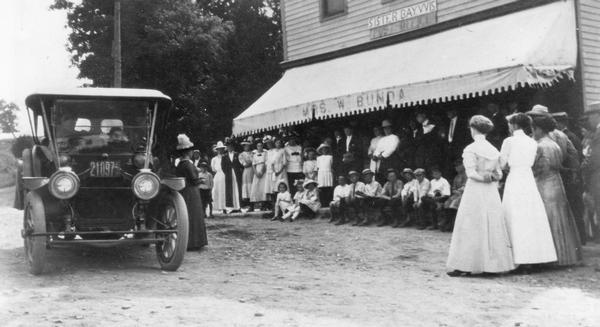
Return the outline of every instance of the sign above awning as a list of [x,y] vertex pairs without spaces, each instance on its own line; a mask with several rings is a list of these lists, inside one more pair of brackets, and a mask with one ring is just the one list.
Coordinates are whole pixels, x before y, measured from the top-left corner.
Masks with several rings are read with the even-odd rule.
[[557,2],[453,29],[418,39],[309,65],[292,68],[286,71],[282,78],[245,111],[234,119],[233,135],[242,135],[272,128],[297,124],[316,118],[341,117],[391,107],[402,107],[424,104],[429,101],[442,102],[497,93],[525,85],[536,86],[550,86],[563,77],[573,77],[577,56],[576,29],[574,5],[571,0]]

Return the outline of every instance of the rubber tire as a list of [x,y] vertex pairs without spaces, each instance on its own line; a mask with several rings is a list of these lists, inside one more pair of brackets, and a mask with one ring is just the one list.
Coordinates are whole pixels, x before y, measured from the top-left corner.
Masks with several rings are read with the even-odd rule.
[[182,196],[178,192],[172,191],[166,197],[166,202],[174,207],[177,218],[177,227],[178,235],[175,249],[173,254],[170,259],[166,260],[161,254],[159,247],[160,244],[156,244],[155,248],[156,250],[157,258],[162,270],[167,271],[176,271],[180,266],[183,261],[185,253],[187,250],[187,246],[189,234],[189,224],[187,208],[186,204]]
[[[39,275],[43,272],[46,261],[47,241],[47,236],[30,237],[33,239],[28,246],[27,238],[24,241],[25,257],[28,263],[30,273],[34,275]],[[46,233],[46,227],[45,212],[43,202],[40,196],[35,192],[29,192],[26,197],[25,202],[24,219],[23,221],[25,229],[27,214],[31,215],[31,219],[33,223],[33,231],[36,233]]]

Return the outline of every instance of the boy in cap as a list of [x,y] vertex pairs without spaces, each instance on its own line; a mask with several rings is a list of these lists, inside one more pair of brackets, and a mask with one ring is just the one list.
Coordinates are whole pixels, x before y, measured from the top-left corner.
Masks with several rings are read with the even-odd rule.
[[[361,212],[361,207],[363,203],[363,199],[359,195],[360,192],[364,192],[364,184],[360,180],[360,174],[356,171],[350,171],[348,175],[350,180],[348,197],[347,195],[345,202],[347,204],[345,207],[345,214],[341,218],[335,225],[342,225],[351,220],[360,221],[359,213]],[[351,219],[350,216],[354,216]]]
[[436,167],[431,170],[432,177],[429,190],[426,195],[422,197],[422,213],[420,226],[425,226],[430,230],[434,230],[438,228],[438,217],[443,207],[444,202],[448,199],[451,194],[451,188],[449,182],[443,177],[440,169]]
[[429,180],[425,176],[425,169],[419,168],[414,171],[417,183],[417,191],[414,195],[414,202],[413,206],[417,211],[419,217],[418,220],[418,225],[417,229],[422,230],[428,227],[424,225],[423,214],[423,210],[422,206],[423,206],[422,200],[429,192],[430,188],[430,184]]
[[200,193],[201,198],[204,211],[206,212],[207,206],[209,209],[208,217],[213,218],[212,209],[212,196],[213,180],[213,176],[208,170],[208,162],[202,161],[197,164],[198,170],[198,176],[201,182],[198,186]]
[[350,189],[347,184],[347,180],[344,175],[340,175],[337,179],[339,184],[335,187],[333,194],[333,199],[330,203],[330,207],[331,217],[329,221],[330,223],[341,219],[345,214],[345,201],[349,194]]
[[402,207],[404,215],[405,215],[404,220],[398,227],[407,227],[411,225],[414,220],[412,217],[414,213],[415,195],[418,194],[419,188],[419,183],[415,178],[413,170],[409,168],[405,168],[402,175],[405,181],[401,194],[402,202]]
[[380,184],[374,179],[374,173],[369,169],[364,169],[362,173],[364,185],[364,189],[357,192],[358,196],[363,199],[362,213],[363,217],[361,221],[357,221],[354,225],[363,226],[369,226],[372,222],[372,218],[377,210],[381,207],[381,200],[382,188]]
[[[398,178],[396,169],[390,168],[386,171],[387,181],[383,186],[382,193],[380,197],[383,201],[381,207],[381,213],[382,215],[381,220],[378,226],[383,226],[390,223],[393,219],[393,223],[392,227],[398,227],[403,216],[402,201],[402,197],[403,183]],[[389,215],[384,211],[390,211]]]

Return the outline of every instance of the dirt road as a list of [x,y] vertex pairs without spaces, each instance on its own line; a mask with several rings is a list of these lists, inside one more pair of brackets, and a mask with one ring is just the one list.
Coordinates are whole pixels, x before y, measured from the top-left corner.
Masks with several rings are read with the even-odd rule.
[[20,235],[21,212],[6,207],[8,192],[0,190],[0,208],[0,324],[11,326],[136,326],[140,325],[265,326],[600,326],[600,244],[585,247],[586,264],[582,267],[552,271],[531,275],[509,275],[491,278],[449,278],[443,270],[450,236],[439,232],[370,227],[331,226],[323,220],[277,223],[255,218],[208,219],[210,246],[202,252],[188,253],[181,269],[173,273],[160,272],[152,248],[119,248],[56,249],[51,251],[45,275],[36,277],[27,274]]

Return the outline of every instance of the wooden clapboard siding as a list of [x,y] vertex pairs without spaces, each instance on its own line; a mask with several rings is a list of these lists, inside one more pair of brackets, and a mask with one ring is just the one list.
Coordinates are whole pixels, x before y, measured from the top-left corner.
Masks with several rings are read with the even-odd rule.
[[[370,32],[367,26],[367,18],[387,13],[393,10],[423,2],[423,0],[397,0],[385,3],[380,0],[347,0],[347,14],[331,19],[321,19],[320,0],[282,0],[285,11],[282,15],[285,32],[285,44],[286,52],[285,61],[292,61],[342,49],[370,42]],[[438,22],[443,22],[514,2],[519,0],[437,0],[438,12]]]
[[592,102],[600,101],[600,0],[579,0],[578,8],[579,26],[580,30],[579,41],[579,45],[582,75],[583,92],[584,98],[584,103],[588,104]]

